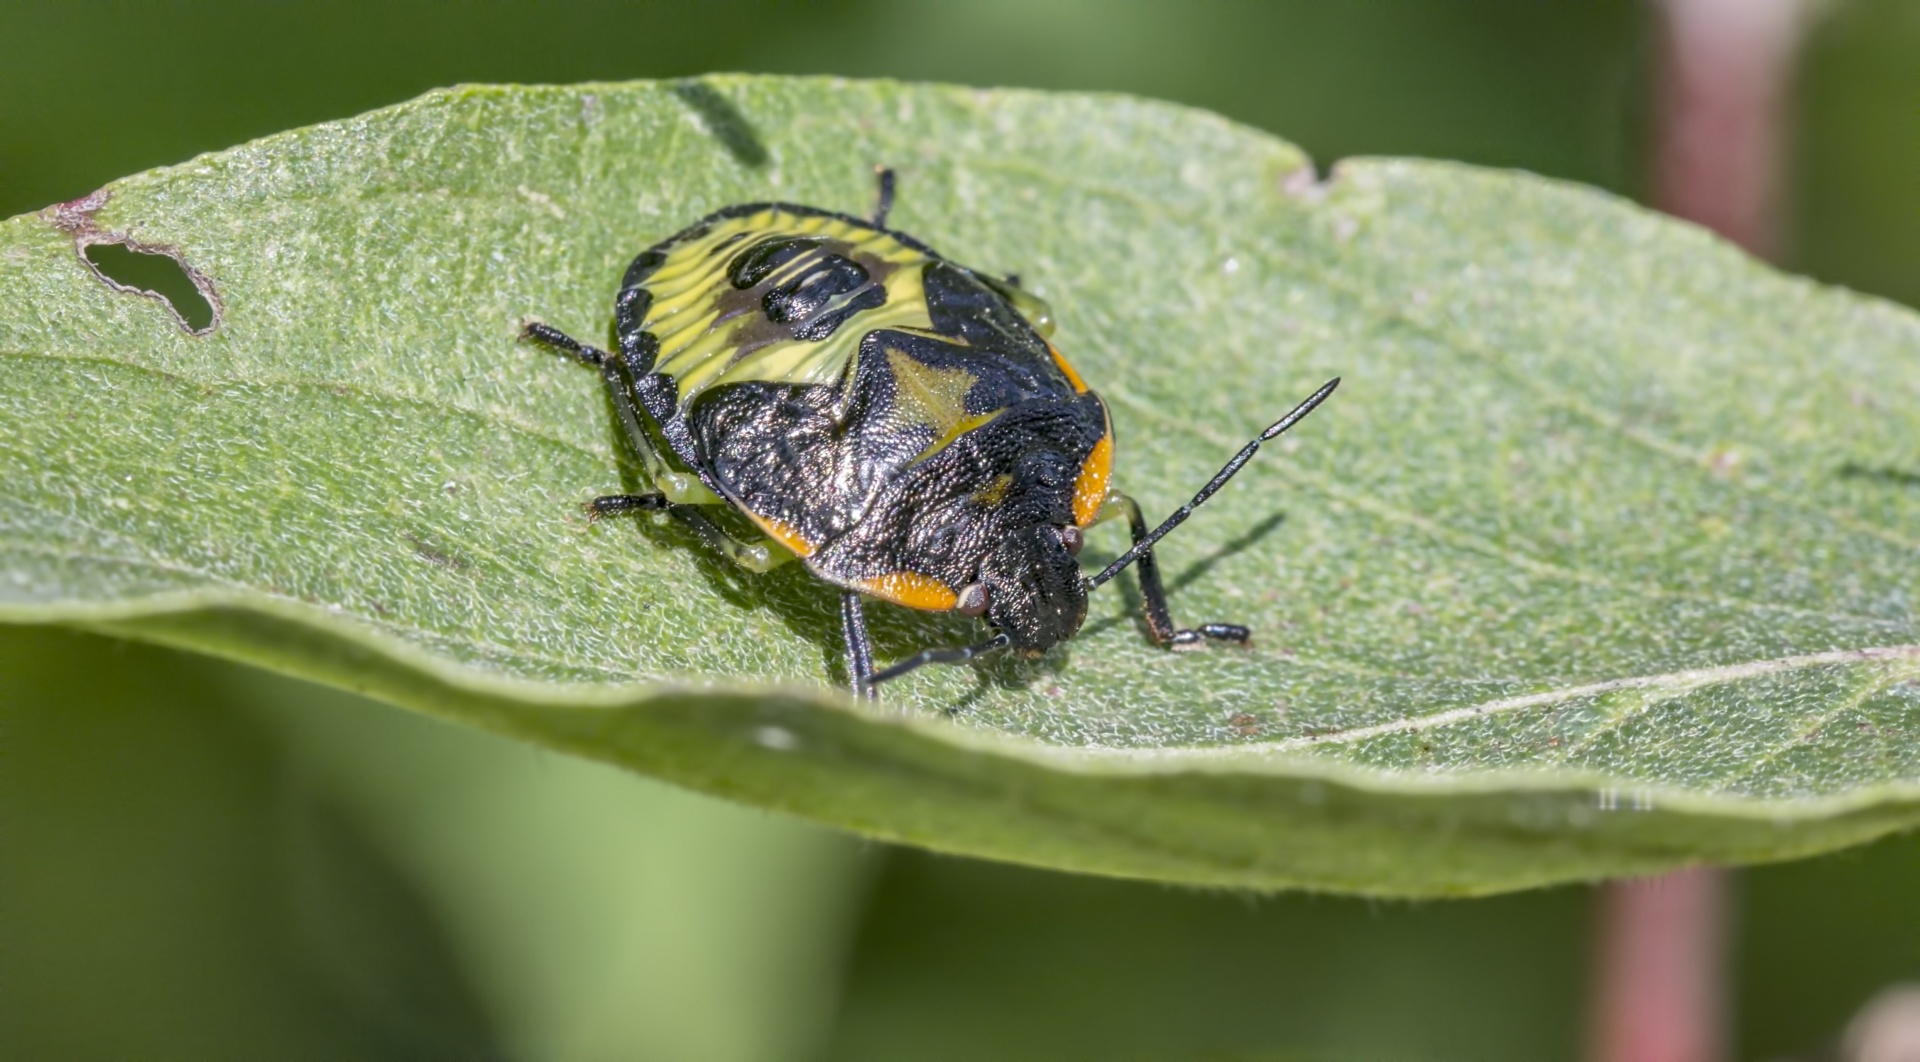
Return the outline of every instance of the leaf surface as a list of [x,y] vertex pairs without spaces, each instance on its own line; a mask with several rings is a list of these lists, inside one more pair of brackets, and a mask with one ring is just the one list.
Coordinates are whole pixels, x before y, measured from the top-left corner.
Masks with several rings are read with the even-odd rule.
[[[884,838],[1067,869],[1205,883],[1415,895],[1482,892],[1705,861],[1775,859],[1848,844],[1920,821],[1920,653],[1912,609],[1920,517],[1920,319],[1901,309],[1777,274],[1710,236],[1591,191],[1520,174],[1409,160],[1351,160],[1323,184],[1294,147],[1198,111],[1122,98],[803,79],[718,78],[700,82],[457,89],[122,180],[85,201],[0,223],[0,619],[72,624],[233,657]],[[1157,515],[1183,502],[1237,446],[1331,374],[1347,385],[1161,547],[1177,619],[1247,622],[1254,648],[1171,655],[1147,645],[1130,575],[1097,593],[1083,634],[1040,660],[924,670],[859,706],[841,694],[835,595],[795,564],[760,577],[733,570],[672,524],[580,518],[586,498],[645,487],[592,373],[515,339],[524,317],[604,338],[617,279],[635,253],[722,205],[775,198],[864,214],[876,162],[901,172],[893,223],[967,265],[1013,273],[1056,309],[1059,346],[1114,409],[1118,482]],[[158,301],[102,283],[76,250],[102,239],[173,251],[213,290],[218,318],[193,336]],[[978,638],[970,621],[871,607],[881,658]],[[1125,548],[1121,528],[1091,534],[1090,566]]]

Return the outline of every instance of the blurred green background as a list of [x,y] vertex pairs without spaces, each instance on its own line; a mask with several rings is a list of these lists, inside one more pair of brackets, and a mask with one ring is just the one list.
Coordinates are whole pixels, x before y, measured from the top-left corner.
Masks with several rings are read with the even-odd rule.
[[[1404,904],[1297,895],[1256,897],[1060,875],[881,846],[257,672],[79,633],[0,628],[0,1051],[28,1058],[972,1059],[977,1058],[1568,1058],[1580,1053],[1594,891],[1566,888],[1473,902]],[[1296,141],[1325,165],[1347,154],[1418,154],[1524,169],[1641,194],[1655,27],[1641,3],[1460,0],[1124,3],[1102,0],[780,3],[104,3],[0,3],[0,216],[80,196],[112,178],[296,125],[345,116],[450,83],[671,77],[721,70],[809,73],[1133,92],[1204,106]],[[1787,266],[1821,278],[1920,305],[1920,0],[1837,3],[1809,41],[1795,98]],[[1876,986],[1920,976],[1920,840],[1900,837],[1846,854],[1739,874],[1734,999],[1738,1058],[1813,1057]]]

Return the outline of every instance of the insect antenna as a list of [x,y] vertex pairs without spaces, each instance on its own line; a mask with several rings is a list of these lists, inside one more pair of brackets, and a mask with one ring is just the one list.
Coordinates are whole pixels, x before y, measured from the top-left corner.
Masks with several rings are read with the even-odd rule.
[[1009,644],[1009,637],[1003,632],[975,645],[951,649],[929,649],[910,657],[872,675],[868,684],[875,685],[897,678],[928,664],[941,663],[948,664],[965,662],[978,656],[1003,648]]
[[1337,377],[1329,381],[1241,449],[1189,502],[1178,509],[1154,530],[1134,543],[1130,549],[1088,581],[1088,590],[1096,588],[1112,578],[1146,553],[1160,540],[1183,522],[1251,460],[1263,443],[1283,434],[1303,419],[1331,395],[1342,381]]

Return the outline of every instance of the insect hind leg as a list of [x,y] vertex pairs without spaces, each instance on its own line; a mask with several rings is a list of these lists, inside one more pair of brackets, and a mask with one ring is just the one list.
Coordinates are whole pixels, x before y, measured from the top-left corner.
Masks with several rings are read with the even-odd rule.
[[583,506],[591,521],[602,517],[637,511],[659,511],[670,510],[673,504],[664,494],[656,493],[636,495],[613,495],[596,497]]
[[603,366],[611,355],[606,352],[577,340],[563,332],[539,321],[527,321],[522,324],[522,337],[570,355],[583,363],[597,368]]
[[794,554],[764,542],[747,542],[733,536],[690,506],[672,501],[664,494],[656,492],[637,495],[611,495],[597,497],[582,505],[591,523],[604,517],[636,512],[669,512],[701,537],[707,545],[738,566],[757,573],[770,570],[793,559]]

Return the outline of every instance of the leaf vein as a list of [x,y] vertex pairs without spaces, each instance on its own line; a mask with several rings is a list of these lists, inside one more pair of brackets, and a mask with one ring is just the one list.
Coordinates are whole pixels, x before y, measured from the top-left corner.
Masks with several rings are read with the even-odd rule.
[[1812,667],[1888,661],[1920,661],[1920,644],[1822,652],[1645,676],[1636,676],[1485,702],[1481,704],[1352,729],[1253,745],[1232,746],[1237,750],[1287,751],[1351,743],[1397,733],[1414,733],[1492,716],[1625,689],[1670,689],[1683,692],[1706,685],[1720,684]]

